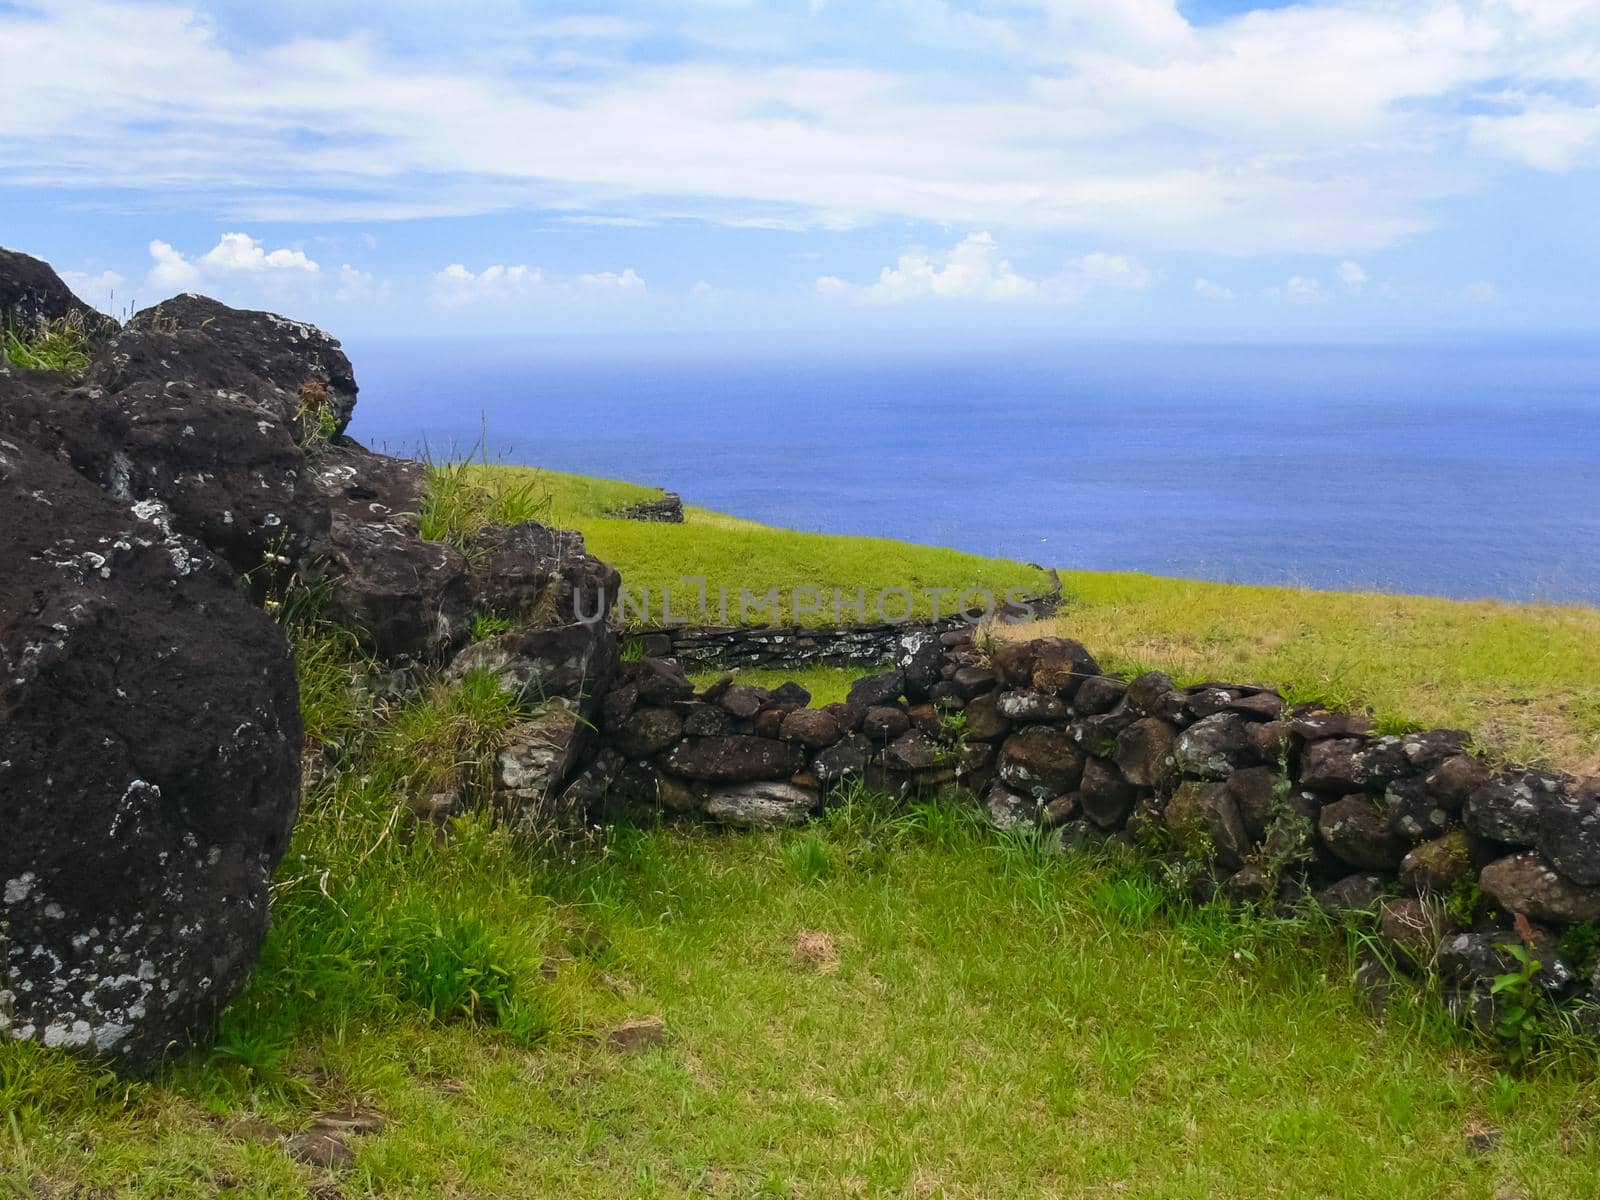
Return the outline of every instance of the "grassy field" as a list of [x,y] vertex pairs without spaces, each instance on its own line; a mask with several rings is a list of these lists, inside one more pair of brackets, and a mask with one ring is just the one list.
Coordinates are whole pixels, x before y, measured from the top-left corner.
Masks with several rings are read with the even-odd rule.
[[[132,1083],[37,1046],[0,1042],[0,1198],[38,1200],[180,1197],[1251,1197],[1600,1197],[1600,1089],[1592,1046],[1558,1038],[1520,1067],[1446,1018],[1426,981],[1402,980],[1382,1022],[1371,1019],[1351,981],[1360,928],[1175,901],[1145,864],[988,829],[976,807],[957,798],[897,811],[867,794],[849,796],[810,829],[755,836],[670,828],[517,835],[478,806],[444,824],[411,815],[410,800],[454,789],[482,799],[496,739],[519,714],[482,676],[377,706],[355,685],[364,667],[338,630],[296,631],[311,762],[336,746],[338,767],[310,780],[302,817],[274,888],[272,932],[251,986],[223,1017],[215,1047],[186,1054],[156,1080]],[[1442,711],[1482,720],[1502,695],[1542,679],[1594,699],[1594,614],[1078,574],[1066,582],[1077,603],[1060,625],[1121,669],[1158,665],[1184,677],[1253,676],[1423,719]],[[544,475],[490,481],[501,518],[534,513],[580,528],[626,572],[702,572],[695,551],[709,529],[725,568],[811,562],[849,583],[836,543],[869,560],[880,543],[814,538],[701,514],[677,531],[595,515],[637,491]],[[354,1162],[336,1177],[290,1158],[284,1141],[330,1113],[375,1127],[346,1137]],[[1595,747],[1569,702],[1528,697],[1544,724],[1524,729],[1531,746],[1578,758]],[[901,547],[937,580],[952,561],[986,579],[1026,568]],[[485,510],[456,502],[426,513],[437,536],[456,536]],[[819,702],[836,698],[849,672],[801,672]]]
[[[1494,757],[1600,775],[1600,610],[1579,606],[1547,606],[1209,583],[1133,574],[1062,571],[1067,610],[1055,621],[1010,629],[1017,638],[1058,632],[1084,641],[1110,671],[1162,670],[1187,683],[1213,679],[1275,684],[1292,697],[1374,712],[1389,727],[1444,726],[1469,729]],[[712,583],[830,587],[937,586],[1044,591],[1042,574],[1022,565],[892,542],[780,530],[692,508],[683,527],[618,521],[600,515],[616,507],[660,494],[651,488],[521,468],[478,468],[479,483],[502,492],[524,487],[554,522],[582,530],[593,552],[618,566],[628,587],[658,589],[685,576],[706,575]],[[839,697],[854,673],[811,671],[801,681],[818,696]],[[776,682],[771,672],[754,681]]]
[[[892,813],[864,797],[839,807],[815,830],[758,836],[626,829],[565,855],[531,851],[475,818],[460,822],[451,840],[381,834],[381,810],[340,809],[328,793],[300,834],[263,971],[230,1018],[219,1055],[191,1057],[155,1084],[122,1085],[30,1047],[1,1047],[0,1196],[754,1197],[1288,1197],[1369,1195],[1380,1177],[1385,1197],[1600,1196],[1600,1088],[1583,1065],[1557,1061],[1513,1077],[1490,1051],[1467,1044],[1419,989],[1403,991],[1384,1025],[1370,1021],[1349,984],[1346,939],[1309,921],[1268,921],[1217,908],[1171,908],[1138,870],[984,829],[969,808],[932,806]],[[350,1140],[356,1162],[334,1187],[286,1156],[272,1131],[301,1129],[321,1111],[376,1112],[382,1129]],[[503,975],[470,1021],[437,961],[445,954]],[[661,1044],[627,1052],[607,1040],[624,1020],[662,1021]]]

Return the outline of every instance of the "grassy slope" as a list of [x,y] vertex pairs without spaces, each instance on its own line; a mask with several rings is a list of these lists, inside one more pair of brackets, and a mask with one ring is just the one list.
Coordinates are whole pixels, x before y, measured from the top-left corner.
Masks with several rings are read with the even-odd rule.
[[[189,1055],[157,1083],[129,1085],[34,1046],[0,1042],[0,1196],[306,1196],[316,1177],[259,1136],[261,1120],[292,1131],[319,1111],[359,1102],[387,1114],[387,1129],[355,1142],[359,1160],[339,1194],[395,1196],[1282,1196],[1367,1194],[1381,1177],[1385,1196],[1600,1195],[1600,1098],[1592,1055],[1511,1078],[1492,1051],[1466,1044],[1419,990],[1406,987],[1384,1025],[1367,1020],[1349,986],[1346,941],[1305,921],[1274,923],[1217,908],[1162,910],[1138,871],[987,832],[969,808],[931,807],[892,817],[862,799],[811,830],[756,837],[652,829],[561,850],[519,842],[481,816],[460,817],[445,840],[401,814],[406,799],[478,780],[486,751],[514,713],[479,681],[378,708],[350,685],[354,668],[336,639],[311,638],[299,646],[313,761],[326,741],[343,745],[342,769],[312,788],[274,894],[274,924],[260,970],[224,1019],[218,1053]],[[1117,659],[1164,662],[1187,674],[1254,674],[1222,651],[1256,621],[1303,630],[1306,687],[1340,677],[1329,604],[1355,604],[1343,624],[1364,628],[1377,618],[1355,600],[1264,590],[1256,613],[1228,589],[1117,577],[1072,580],[1086,601],[1068,627]],[[1530,662],[1576,663],[1583,626],[1517,611],[1505,661],[1475,662],[1468,680],[1484,694]],[[1470,619],[1446,654],[1375,659],[1404,701],[1470,645]],[[665,1047],[631,1056],[604,1049],[604,1034],[624,1017],[661,1015],[672,1033]],[[825,933],[840,957],[837,970],[821,973],[792,952],[801,931]],[[1160,615],[1202,647],[1140,650]],[[1451,607],[1385,598],[1427,626]],[[1476,1158],[1465,1139],[1490,1128],[1500,1135]],[[614,524],[568,512],[580,528]]]
[[[1599,1195],[1600,1087],[1563,1068],[1513,1080],[1483,1051],[1462,1045],[1421,997],[1405,992],[1385,1026],[1366,1019],[1347,983],[1343,944],[1300,925],[1262,923],[1217,908],[1154,912],[1154,890],[1112,865],[993,835],[956,810],[931,808],[891,817],[868,804],[838,810],[820,830],[746,837],[629,830],[573,863],[526,855],[470,821],[446,852],[419,841],[370,878],[399,884],[403,905],[423,896],[488,915],[525,961],[520,1001],[550,1014],[554,1030],[542,1045],[501,1030],[430,1024],[415,1010],[320,1011],[296,1033],[287,1059],[259,1077],[191,1061],[162,1084],[90,1093],[82,1071],[27,1048],[0,1049],[0,1095],[20,1113],[14,1137],[0,1138],[0,1194],[64,1195],[305,1197],[312,1173],[250,1137],[252,1120],[293,1128],[317,1109],[358,1102],[387,1114],[387,1129],[355,1142],[359,1163],[340,1194],[417,1197],[1076,1196],[1248,1197],[1368,1194],[1380,1176],[1385,1196]],[[601,1038],[620,1018],[664,1017],[667,1044],[636,1055],[606,1050]],[[795,953],[801,933],[823,933],[839,958],[833,971]],[[1497,1146],[1475,1157],[1466,1140],[1491,1129]],[[315,961],[287,979],[302,988]],[[358,985],[324,975],[324,988]]]
[[[1387,721],[1467,728],[1493,753],[1516,761],[1549,764],[1584,774],[1600,774],[1600,611],[1582,606],[1525,606],[1416,597],[1217,584],[1137,574],[1062,572],[1070,609],[1049,627],[1021,626],[1013,637],[1058,631],[1084,641],[1111,670],[1164,670],[1185,681],[1219,679],[1273,683],[1295,696],[1372,710]],[[491,477],[506,480],[537,478],[555,522],[582,529],[595,553],[618,565],[628,586],[654,588],[699,573],[737,588],[739,582],[857,586],[931,585],[1039,588],[1039,574],[1019,565],[879,540],[797,533],[692,509],[689,524],[673,527],[611,520],[595,515],[616,506],[659,494],[654,489],[518,468],[490,468]],[[850,673],[808,672],[803,682],[817,694],[835,699]]]

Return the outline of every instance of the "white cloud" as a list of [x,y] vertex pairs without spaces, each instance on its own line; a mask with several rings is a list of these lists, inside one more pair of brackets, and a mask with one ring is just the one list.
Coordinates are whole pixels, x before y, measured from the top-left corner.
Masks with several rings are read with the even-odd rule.
[[550,276],[540,267],[523,264],[509,265],[493,264],[475,273],[460,263],[453,263],[434,274],[435,294],[440,303],[450,307],[484,303],[505,304],[534,299],[568,299],[640,296],[648,290],[645,280],[630,266],[622,271],[581,274],[570,279]]
[[83,272],[64,270],[59,272],[61,278],[78,297],[97,309],[115,315],[112,310],[127,303],[129,298],[123,291],[125,278],[114,270],[107,269],[93,275]]
[[170,292],[188,291],[200,285],[201,275],[199,269],[169,243],[159,240],[152,240],[148,246],[148,252],[154,263],[149,272],[148,279],[151,286],[159,290]]
[[1468,284],[1462,291],[1462,299],[1470,304],[1479,305],[1493,304],[1498,298],[1498,292],[1494,284],[1488,281],[1479,280]]
[[[1440,199],[1499,185],[1504,160],[1560,171],[1600,160],[1600,109],[1584,106],[1600,78],[1600,23],[1593,0],[1338,0],[1251,11],[1205,26],[1191,26],[1174,0],[1045,0],[984,7],[980,17],[939,0],[905,0],[917,17],[907,38],[939,38],[970,53],[915,61],[884,42],[869,6],[831,6],[819,17],[837,50],[820,66],[801,57],[792,14],[745,6],[733,22],[720,5],[659,6],[649,22],[605,29],[466,15],[432,43],[403,22],[435,19],[422,7],[393,15],[395,38],[348,33],[248,38],[183,4],[77,2],[0,8],[0,57],[7,69],[0,138],[10,186],[130,186],[166,195],[197,196],[239,219],[388,218],[556,207],[638,220],[685,214],[742,226],[818,228],[907,219],[974,228],[1068,231],[1125,244],[1230,253],[1363,254],[1430,226]],[[669,63],[639,61],[626,51],[631,37],[669,37],[692,51]],[[529,69],[529,63],[582,62],[583,71]],[[437,46],[402,56],[386,45]]]
[[1360,291],[1369,281],[1369,273],[1358,263],[1347,259],[1338,264],[1337,273],[1340,282],[1351,291]]
[[386,295],[389,289],[387,281],[378,281],[372,273],[363,271],[347,263],[339,267],[334,299],[342,303],[369,302]]
[[1232,301],[1235,297],[1235,293],[1232,288],[1212,281],[1203,277],[1199,277],[1194,280],[1193,289],[1196,294],[1209,301]]
[[1296,304],[1310,304],[1317,303],[1325,299],[1326,294],[1320,280],[1313,277],[1297,275],[1290,277],[1283,285],[1266,288],[1263,294],[1272,299],[1281,299]]
[[266,251],[258,240],[240,232],[229,232],[222,235],[216,246],[201,256],[200,262],[204,268],[227,271],[299,270],[315,273],[321,268],[301,250],[284,248]]
[[921,299],[979,302],[1072,302],[1093,289],[1136,291],[1149,287],[1153,277],[1139,262],[1124,255],[1094,252],[1069,261],[1059,273],[1029,278],[1014,269],[990,233],[982,231],[969,234],[946,252],[915,251],[900,255],[894,265],[884,267],[875,282],[859,286],[834,275],[817,278],[815,288],[819,295],[841,297],[867,304],[894,304]]

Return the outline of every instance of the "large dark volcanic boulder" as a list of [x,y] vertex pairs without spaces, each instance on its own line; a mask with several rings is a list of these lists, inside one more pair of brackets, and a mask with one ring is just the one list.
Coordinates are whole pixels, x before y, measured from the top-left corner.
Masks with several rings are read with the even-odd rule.
[[314,464],[313,483],[329,516],[328,534],[312,546],[305,574],[324,595],[327,617],[356,633],[372,652],[385,659],[439,659],[465,639],[472,601],[466,557],[450,543],[420,539],[418,520],[427,474],[421,463],[378,455],[348,441],[329,448]]
[[0,248],[0,322],[8,322],[24,333],[31,333],[53,321],[74,315],[82,322],[86,335],[93,341],[109,337],[117,328],[117,323],[80,300],[44,261],[16,251]]
[[0,436],[0,805],[0,948],[4,954],[0,1023],[12,1037],[103,1053],[123,1067],[145,1069],[193,1037],[244,982],[267,928],[267,882],[288,841],[297,809],[300,726],[292,666],[280,633],[237,590],[231,575],[195,542],[174,530],[172,515],[158,500],[117,500],[34,446]]
[[91,371],[91,379],[115,395],[140,382],[160,386],[179,378],[211,394],[240,393],[259,404],[285,426],[294,426],[297,442],[315,430],[315,423],[299,421],[304,409],[325,407],[331,416],[331,434],[343,434],[356,402],[357,388],[351,365],[339,342],[313,326],[270,313],[236,309],[204,296],[183,294],[135,314]]

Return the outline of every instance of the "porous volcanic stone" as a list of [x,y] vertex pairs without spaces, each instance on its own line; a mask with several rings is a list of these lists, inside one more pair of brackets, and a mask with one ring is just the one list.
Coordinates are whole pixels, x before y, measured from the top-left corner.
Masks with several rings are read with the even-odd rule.
[[1407,850],[1406,843],[1393,833],[1381,808],[1366,796],[1347,796],[1323,807],[1317,819],[1317,828],[1325,845],[1342,861],[1361,868],[1392,870],[1398,867]]
[[1085,762],[1084,757],[1061,731],[1045,726],[1030,726],[1012,735],[1003,743],[999,760],[999,776],[1010,788],[1043,801],[1075,790],[1080,783]]
[[742,782],[787,779],[805,764],[798,747],[776,740],[751,736],[728,736],[687,739],[677,744],[665,757],[664,766],[667,771],[681,777],[712,782]]

